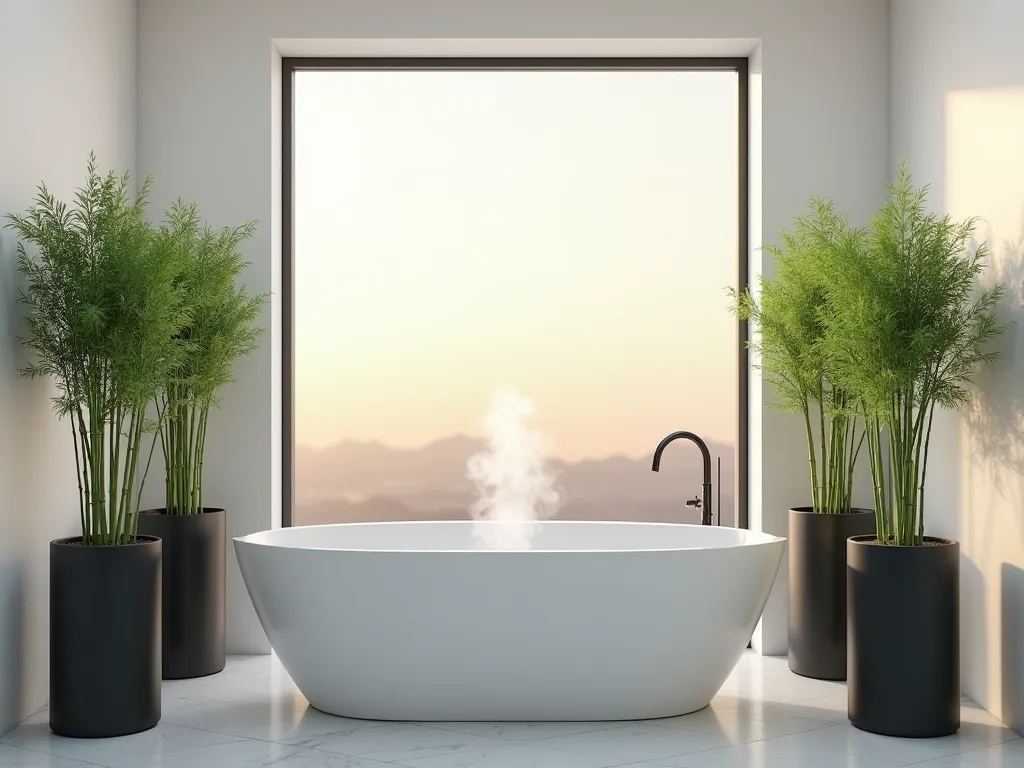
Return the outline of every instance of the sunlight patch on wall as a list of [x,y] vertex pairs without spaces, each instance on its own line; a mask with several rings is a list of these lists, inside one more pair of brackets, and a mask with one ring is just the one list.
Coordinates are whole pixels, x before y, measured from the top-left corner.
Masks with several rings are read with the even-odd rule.
[[954,472],[936,475],[928,490],[935,504],[956,505],[946,519],[958,520],[964,562],[963,577],[968,594],[984,594],[984,600],[963,601],[962,625],[968,633],[982,626],[989,641],[984,649],[968,641],[963,663],[976,665],[989,689],[980,697],[1008,722],[1024,716],[1024,702],[1012,700],[1022,694],[1003,689],[1008,670],[1024,671],[1024,651],[1004,646],[1011,634],[1008,622],[1024,621],[1024,605],[1018,605],[1015,614],[1007,611],[1008,596],[1024,601],[1024,578],[1024,513],[1020,507],[1024,494],[1024,88],[953,91],[946,98],[945,210],[956,220],[979,216],[978,239],[990,248],[990,266],[982,280],[986,286],[1005,283],[1007,294],[1000,319],[1016,322],[998,343],[1003,360],[976,377],[977,389],[973,410],[947,422],[949,426],[932,444],[941,447],[940,462],[954,466]]

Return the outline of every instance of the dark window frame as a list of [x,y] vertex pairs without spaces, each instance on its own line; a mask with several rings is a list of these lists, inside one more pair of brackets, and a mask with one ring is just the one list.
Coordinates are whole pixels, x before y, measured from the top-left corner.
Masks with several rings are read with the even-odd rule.
[[[281,98],[281,212],[282,388],[282,527],[293,526],[294,490],[294,209],[293,125],[294,115],[293,85],[295,74],[300,71],[403,70],[461,71],[469,70],[580,70],[603,71],[652,70],[700,71],[732,71],[738,74],[738,222],[737,284],[741,290],[749,285],[749,60],[742,57],[427,57],[282,57]],[[745,321],[738,320],[736,474],[734,482],[737,527],[749,528],[749,356],[748,352],[749,328]]]

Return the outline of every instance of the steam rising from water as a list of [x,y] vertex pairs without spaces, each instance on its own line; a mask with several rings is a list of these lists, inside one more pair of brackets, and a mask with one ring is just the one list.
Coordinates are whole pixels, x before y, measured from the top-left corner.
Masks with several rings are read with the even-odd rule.
[[471,517],[477,521],[489,521],[489,525],[474,525],[474,537],[487,548],[505,550],[529,549],[531,541],[536,532],[535,521],[552,517],[557,513],[562,499],[555,485],[557,475],[546,464],[547,441],[540,432],[530,428],[527,421],[534,411],[533,402],[513,391],[499,391],[493,395],[490,409],[483,422],[488,436],[488,446],[467,461],[467,476],[477,486],[478,498],[470,508]]

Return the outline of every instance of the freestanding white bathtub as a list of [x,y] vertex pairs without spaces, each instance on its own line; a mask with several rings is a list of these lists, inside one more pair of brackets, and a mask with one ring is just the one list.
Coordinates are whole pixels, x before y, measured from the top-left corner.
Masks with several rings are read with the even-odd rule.
[[645,719],[685,714],[707,706],[743,653],[765,605],[783,555],[784,539],[739,529],[675,524],[553,521],[540,523],[530,551],[483,550],[472,533],[473,525],[504,525],[455,521],[349,524],[276,529],[234,539],[239,565],[257,614],[283,666],[312,706],[331,714],[364,719],[430,721],[552,721]]

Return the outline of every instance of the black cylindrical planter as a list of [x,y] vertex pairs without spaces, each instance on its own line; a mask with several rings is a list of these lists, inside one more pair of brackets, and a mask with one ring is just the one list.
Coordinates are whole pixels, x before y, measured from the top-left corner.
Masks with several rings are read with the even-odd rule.
[[857,509],[845,514],[819,514],[807,507],[790,509],[788,546],[789,568],[788,628],[789,644],[789,667],[794,673],[813,678],[828,680],[845,680],[847,659],[846,556],[846,540],[853,536],[874,534],[875,530],[874,511]]
[[139,532],[163,539],[163,679],[175,679],[202,677],[222,671],[225,665],[225,614],[226,515],[224,509],[204,509],[200,515],[168,515],[162,510],[141,512],[139,520]]
[[853,725],[863,730],[884,735],[906,737],[939,737],[955,733],[960,727],[959,590],[959,544],[954,541],[926,538],[924,546],[902,547],[876,544],[872,536],[852,539],[847,543],[849,632],[848,641],[848,716]]
[[116,546],[83,546],[81,537],[50,542],[50,729],[60,736],[84,738],[114,737],[144,731],[157,725],[161,716],[161,542],[157,538],[140,536],[135,544]]

